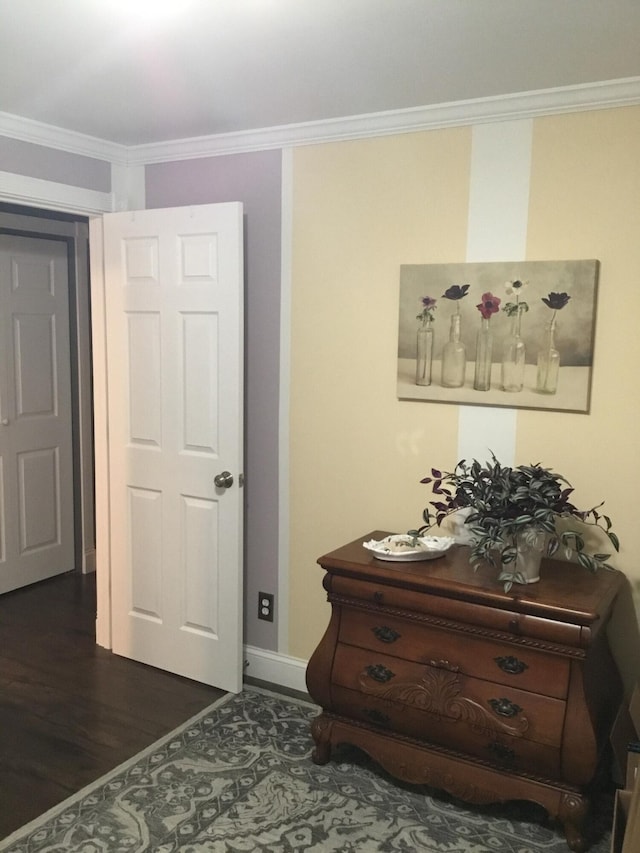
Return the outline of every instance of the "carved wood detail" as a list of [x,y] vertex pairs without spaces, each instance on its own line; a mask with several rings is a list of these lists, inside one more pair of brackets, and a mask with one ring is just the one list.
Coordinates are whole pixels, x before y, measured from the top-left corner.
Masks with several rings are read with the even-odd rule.
[[588,813],[589,801],[585,796],[571,792],[563,792],[561,799],[558,816],[564,826],[565,836],[569,848],[576,853],[583,853],[587,848],[586,841],[582,834],[581,829]]
[[416,767],[399,757],[397,752],[392,749],[375,747],[369,748],[364,750],[392,775],[396,777],[415,784],[423,784],[438,789],[446,791],[450,794],[466,802],[484,805],[504,800],[504,795],[495,789],[485,788],[462,779],[448,772],[444,772],[433,768],[426,762],[422,762]]
[[[616,597],[625,589],[621,573],[613,572],[586,573],[577,566],[545,560],[541,580],[534,588],[514,588],[508,596],[488,572],[483,579],[470,567],[468,548],[455,547],[434,564],[388,565],[373,558],[362,546],[364,540],[384,538],[385,531],[374,531],[320,558],[332,613],[331,623],[307,667],[307,687],[323,711],[312,725],[314,762],[328,762],[332,750],[342,744],[355,744],[394,776],[409,783],[428,784],[474,804],[523,799],[537,802],[563,824],[569,849],[581,853],[586,849],[583,828],[589,805],[588,797],[612,723],[622,699],[622,683],[608,648],[607,627]],[[382,643],[396,643],[382,654]]]
[[493,630],[479,626],[466,624],[462,626],[458,623],[431,615],[388,606],[383,606],[364,600],[360,600],[337,593],[329,593],[328,600],[331,604],[347,606],[354,609],[377,614],[384,613],[393,616],[400,617],[406,621],[416,622],[466,635],[471,635],[483,638],[505,642],[536,650],[555,653],[572,658],[584,659],[586,654],[584,649],[546,642],[541,640],[506,632]]
[[[371,750],[363,744],[378,740],[381,733],[379,729],[364,721],[345,717],[339,714],[326,712],[319,716],[335,723],[335,727],[332,731],[331,737],[335,738],[335,742],[347,742],[357,744],[367,752]],[[456,760],[470,758],[466,754],[457,750],[424,740],[419,739],[393,731],[392,736],[394,741],[409,747],[422,748],[427,747],[429,751],[442,756]],[[517,774],[520,779],[545,786],[557,783],[548,777],[530,772],[525,768],[520,768]],[[494,762],[475,755],[472,760],[474,765],[481,766],[489,770],[495,770],[496,766]],[[346,728],[352,732],[359,731],[363,734],[355,739],[351,737],[336,737],[335,732],[340,732]],[[407,777],[405,781],[419,783],[420,779]],[[502,801],[510,798],[507,796],[501,796]]]
[[385,685],[373,684],[366,670],[359,675],[359,686],[364,694],[392,702],[400,706],[410,706],[447,721],[467,723],[474,731],[522,736],[529,729],[529,720],[522,714],[516,722],[510,723],[498,718],[491,712],[475,701],[462,695],[463,687],[460,677],[455,672],[440,668],[426,668],[420,681],[393,682]]

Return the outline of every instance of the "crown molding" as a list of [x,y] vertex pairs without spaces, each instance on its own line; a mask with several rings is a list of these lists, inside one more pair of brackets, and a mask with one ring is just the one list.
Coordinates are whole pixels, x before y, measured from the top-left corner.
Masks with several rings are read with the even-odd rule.
[[26,142],[74,154],[101,160],[120,165],[127,165],[127,146],[122,145],[11,114],[4,112],[0,112],[0,135]]
[[128,160],[130,166],[281,148],[398,134],[473,124],[532,118],[545,115],[636,105],[640,104],[640,77],[454,102],[409,109],[374,113],[328,120],[192,138],[129,147]]
[[439,104],[415,108],[366,114],[333,119],[166,141],[141,145],[126,146],[5,113],[0,112],[0,135],[106,161],[116,165],[138,166],[175,160],[183,160],[280,148],[422,131],[456,126],[532,118],[546,115],[638,105],[640,101],[640,77],[621,79]]

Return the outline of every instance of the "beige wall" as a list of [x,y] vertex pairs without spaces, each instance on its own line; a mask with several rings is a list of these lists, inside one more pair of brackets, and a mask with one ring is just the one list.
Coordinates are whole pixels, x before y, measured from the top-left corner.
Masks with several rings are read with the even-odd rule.
[[606,499],[604,510],[613,518],[624,549],[616,564],[632,578],[640,578],[640,565],[630,558],[640,547],[635,490],[640,477],[640,456],[637,436],[640,429],[640,338],[637,321],[640,314],[640,107],[537,119],[534,125],[528,240],[529,258],[598,258],[600,265],[591,409],[590,416],[534,413],[518,416],[518,458],[539,459],[569,476],[583,505]]
[[399,265],[465,259],[471,133],[468,128],[301,148],[294,155],[291,381],[291,454],[290,655],[307,658],[327,625],[328,613],[317,556],[375,528],[402,529],[420,522],[425,487],[418,484],[436,447],[446,459],[454,457],[457,438],[456,406],[434,406],[398,401],[395,396],[397,344]]
[[[374,528],[403,530],[418,522],[428,495],[418,481],[434,465],[447,467],[457,462],[459,406],[397,401],[395,391],[399,270],[400,264],[465,261],[472,136],[470,127],[399,136],[302,148],[294,151],[291,374],[290,655],[307,659],[325,629],[329,613],[316,560],[319,555]],[[640,107],[537,119],[533,124],[527,259],[599,258],[601,267],[591,414],[585,415],[520,411],[516,419],[516,464],[540,461],[564,473],[576,486],[576,501],[586,507],[604,498],[624,546],[616,564],[633,579],[640,578],[640,570],[630,558],[640,544],[640,530],[632,520],[640,463],[634,444],[640,418],[639,364],[640,268]]]

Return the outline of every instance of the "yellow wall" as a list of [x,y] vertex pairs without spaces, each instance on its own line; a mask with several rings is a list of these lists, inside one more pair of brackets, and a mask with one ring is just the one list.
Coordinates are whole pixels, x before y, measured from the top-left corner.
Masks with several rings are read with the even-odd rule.
[[521,413],[518,418],[517,449],[518,458],[541,462],[563,472],[573,483],[581,505],[588,506],[605,499],[604,510],[612,519],[624,546],[616,565],[632,578],[640,580],[640,565],[631,557],[639,551],[640,531],[636,517],[638,503],[635,494],[640,477],[640,456],[637,436],[640,429],[640,331],[637,320],[640,312],[640,108],[635,107],[544,118],[534,122],[533,147],[527,256],[531,259],[554,258],[598,258],[600,266],[591,406],[589,416],[533,412]]
[[[456,463],[459,406],[401,401],[395,395],[399,266],[405,264],[465,261],[472,135],[467,127],[398,136],[301,148],[293,156],[292,346],[291,350],[290,655],[308,659],[326,626],[329,616],[317,556],[373,529],[403,530],[417,523],[429,496],[419,480],[434,465],[449,467]],[[631,578],[640,578],[640,568],[630,559],[640,544],[640,528],[632,520],[640,463],[634,444],[640,421],[640,335],[637,322],[640,307],[640,107],[536,119],[533,136],[527,259],[599,258],[601,265],[591,414],[587,415],[520,411],[516,419],[516,464],[540,461],[566,475],[576,487],[576,503],[586,506],[603,499],[624,545],[617,563]]]
[[404,529],[420,522],[426,494],[418,479],[426,474],[431,449],[439,448],[447,459],[454,457],[457,439],[457,407],[397,401],[396,386],[399,268],[402,263],[465,260],[471,134],[467,128],[301,148],[294,152],[293,250],[292,285],[290,514],[291,530],[290,573],[290,655],[307,659],[325,628],[329,616],[316,557],[373,529]]

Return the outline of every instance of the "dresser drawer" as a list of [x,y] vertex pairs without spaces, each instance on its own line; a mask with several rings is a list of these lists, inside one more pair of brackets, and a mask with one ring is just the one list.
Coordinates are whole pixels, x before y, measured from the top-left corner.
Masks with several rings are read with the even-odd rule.
[[345,614],[340,627],[340,641],[358,647],[425,664],[435,661],[446,661],[468,675],[562,699],[567,695],[570,667],[569,660],[547,653],[534,651],[522,646],[478,638],[473,634],[437,628],[383,613],[376,614],[344,607]]
[[428,743],[480,758],[506,770],[531,774],[553,779],[560,777],[560,752],[558,748],[507,735],[474,729],[471,725],[457,720],[430,714],[411,707],[403,707],[394,702],[384,700],[342,687],[334,687],[332,691],[334,709],[336,713],[374,726],[382,730],[398,733]]
[[587,640],[580,625],[516,612],[512,610],[486,606],[473,602],[436,595],[424,595],[410,589],[398,588],[388,584],[357,580],[353,578],[332,576],[328,588],[330,601],[340,605],[349,604],[349,599],[362,604],[363,608],[371,610],[383,609],[410,612],[419,615],[466,624],[477,629],[487,628],[491,630],[555,644],[579,650]]
[[561,743],[566,704],[561,700],[471,677],[444,665],[435,667],[372,652],[340,643],[337,647],[333,670],[332,683],[358,692],[367,697],[374,697],[419,710],[433,716],[458,720],[474,729],[521,738],[558,747]]

